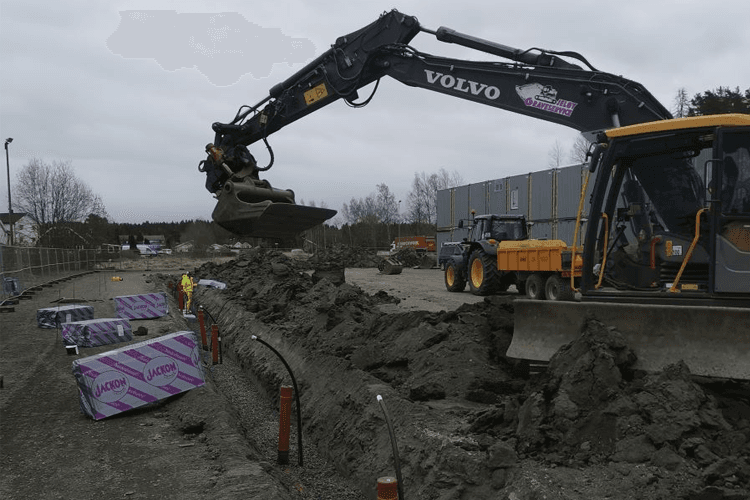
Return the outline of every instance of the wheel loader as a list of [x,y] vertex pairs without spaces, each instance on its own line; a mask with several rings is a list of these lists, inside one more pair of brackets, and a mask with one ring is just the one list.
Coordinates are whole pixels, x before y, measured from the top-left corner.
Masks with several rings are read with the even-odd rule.
[[[331,217],[334,212],[295,205],[293,191],[275,189],[258,176],[272,165],[259,167],[247,147],[261,140],[274,158],[267,137],[293,122],[341,99],[354,108],[371,103],[372,95],[360,100],[358,90],[374,82],[373,95],[385,75],[408,85],[574,128],[593,143],[589,165],[593,188],[590,200],[581,195],[577,225],[583,230],[583,240],[570,246],[569,290],[581,298],[579,302],[516,300],[514,339],[507,356],[543,361],[579,334],[584,319],[591,314],[619,329],[638,356],[638,366],[651,371],[683,359],[694,374],[750,380],[750,115],[728,114],[675,119],[641,84],[597,69],[577,52],[534,49],[522,50],[441,27],[434,31],[420,25],[416,18],[392,9],[367,26],[336,39],[331,47],[284,81],[272,87],[267,96],[254,105],[242,106],[230,123],[213,123],[214,139],[199,167],[207,176],[206,187],[219,198],[213,218],[227,229],[250,235],[291,235]],[[440,57],[420,51],[410,43],[421,32],[483,53],[490,60],[480,61]],[[542,286],[530,274],[525,286]],[[589,220],[581,218],[585,204]]]

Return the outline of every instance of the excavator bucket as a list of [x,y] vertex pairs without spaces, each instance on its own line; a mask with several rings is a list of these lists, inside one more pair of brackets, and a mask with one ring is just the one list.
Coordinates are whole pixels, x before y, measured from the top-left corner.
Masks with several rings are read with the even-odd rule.
[[266,182],[225,183],[223,190],[218,195],[218,202],[212,214],[213,220],[222,227],[236,234],[255,237],[270,238],[290,238],[331,218],[336,214],[336,210],[298,205],[294,203],[294,193],[289,190],[279,190],[271,188]]
[[661,371],[665,366],[683,360],[694,375],[742,380],[750,380],[750,309],[740,307],[677,306],[669,305],[519,300],[515,300],[515,321],[513,339],[506,353],[507,357],[543,362],[548,361],[559,348],[577,338],[584,326],[587,316],[593,316],[607,326],[615,327],[624,337],[628,345],[638,357],[635,368],[650,372]]

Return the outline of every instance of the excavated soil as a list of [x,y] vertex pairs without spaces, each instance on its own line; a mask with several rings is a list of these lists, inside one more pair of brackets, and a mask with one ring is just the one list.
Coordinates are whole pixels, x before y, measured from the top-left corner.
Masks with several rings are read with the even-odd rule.
[[631,368],[635,357],[617,331],[590,318],[579,339],[558,351],[544,374],[528,376],[525,365],[503,357],[513,332],[513,295],[494,296],[453,309],[393,311],[401,299],[380,289],[371,294],[344,280],[347,258],[344,251],[306,260],[293,260],[277,252],[254,249],[225,264],[205,264],[196,270],[197,276],[227,283],[226,290],[200,289],[196,299],[218,320],[226,353],[273,398],[282,384],[291,384],[285,368],[267,347],[251,339],[254,334],[281,352],[297,379],[305,437],[370,499],[377,477],[397,475],[388,427],[376,396],[382,396],[395,429],[404,497],[415,499],[686,499],[695,500],[748,498],[750,483],[750,388],[746,382],[696,380],[682,363],[670,366],[659,373],[638,373]]
[[[196,277],[226,283],[226,289],[199,287],[195,298],[220,328],[222,363],[214,365],[205,351],[206,385],[149,407],[94,422],[80,413],[71,360],[110,349],[108,345],[68,356],[56,331],[37,328],[34,311],[69,297],[93,303],[99,318],[114,314],[112,296],[168,290],[182,270],[153,262],[145,270],[123,272],[124,281],[111,282],[105,272],[56,285],[17,305],[14,313],[0,315],[0,410],[3,419],[0,428],[0,496],[7,498],[96,499],[101,498],[152,499],[375,499],[376,478],[400,475],[403,499],[540,500],[644,499],[735,500],[750,498],[750,384],[695,378],[682,363],[648,374],[632,370],[634,355],[617,331],[590,318],[578,339],[559,350],[543,374],[529,375],[526,365],[503,357],[513,332],[514,293],[484,298],[445,292],[439,270],[405,268],[401,275],[378,275],[376,258],[340,249],[312,258],[253,248],[228,261],[193,264]],[[290,465],[276,464],[279,386],[293,384],[286,367],[265,343],[278,351],[294,375],[300,401],[302,436],[297,435],[296,411],[292,413]],[[172,295],[169,316],[132,324],[146,333],[133,342],[198,326],[177,312]],[[299,437],[304,438],[305,464],[297,464]],[[384,409],[388,412],[398,453],[396,461]]]

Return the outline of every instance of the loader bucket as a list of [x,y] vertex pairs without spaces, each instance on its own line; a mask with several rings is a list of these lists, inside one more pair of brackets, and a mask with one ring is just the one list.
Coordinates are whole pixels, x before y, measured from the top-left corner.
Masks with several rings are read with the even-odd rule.
[[401,274],[403,268],[401,264],[397,261],[393,259],[388,258],[383,260],[379,263],[378,268],[381,274],[390,275]]
[[665,366],[683,360],[694,375],[742,380],[750,380],[750,309],[739,307],[722,307],[582,302],[560,302],[525,300],[519,299],[514,302],[514,330],[512,342],[506,353],[507,357],[537,361],[548,361],[559,348],[577,338],[582,331],[587,315],[591,315],[606,325],[616,327],[638,358],[635,368],[650,372],[661,371]]
[[419,269],[431,269],[437,266],[437,259],[435,254],[428,253],[422,256],[418,265]]
[[255,237],[270,238],[286,238],[293,237],[304,231],[322,223],[336,214],[336,210],[298,205],[294,203],[294,193],[289,190],[272,189],[267,183],[255,181],[257,183],[226,183],[223,190],[218,195],[218,202],[212,214],[213,220],[222,227],[236,234]]

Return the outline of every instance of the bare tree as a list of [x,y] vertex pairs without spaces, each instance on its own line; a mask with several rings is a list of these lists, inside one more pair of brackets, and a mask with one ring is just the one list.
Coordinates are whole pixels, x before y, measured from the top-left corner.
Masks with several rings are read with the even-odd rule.
[[407,201],[408,205],[407,212],[409,221],[413,223],[431,223],[433,224],[437,222],[437,191],[461,185],[463,181],[461,177],[457,172],[449,173],[442,167],[439,172],[428,175],[424,172],[416,173],[412,185],[412,190],[409,192]]
[[591,144],[583,135],[579,135],[576,139],[572,147],[570,154],[570,158],[572,162],[577,163],[586,163],[588,160],[588,154]]
[[677,91],[674,99],[672,113],[675,118],[680,118],[688,116],[690,105],[690,99],[688,96],[687,91],[685,87],[680,87]]
[[548,164],[551,168],[557,168],[564,164],[564,154],[563,147],[557,139],[554,144],[550,149],[548,155],[549,159]]
[[399,216],[397,203],[394,195],[386,184],[382,183],[377,186],[376,203],[376,207],[380,221],[385,224],[392,224],[398,221]]
[[47,226],[65,222],[82,222],[91,214],[106,218],[107,214],[103,203],[100,197],[92,192],[88,185],[76,177],[70,161],[54,161],[50,164],[38,159],[31,159],[18,174],[15,188],[18,210],[31,214],[40,225]]
[[378,218],[377,203],[375,199],[375,195],[372,193],[365,198],[351,199],[349,204],[344,203],[342,207],[342,215],[346,223],[351,225],[375,219],[376,221]]

